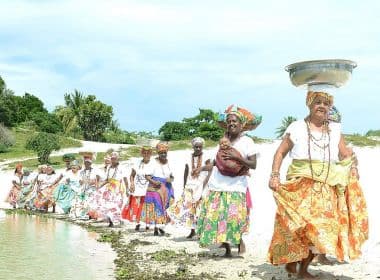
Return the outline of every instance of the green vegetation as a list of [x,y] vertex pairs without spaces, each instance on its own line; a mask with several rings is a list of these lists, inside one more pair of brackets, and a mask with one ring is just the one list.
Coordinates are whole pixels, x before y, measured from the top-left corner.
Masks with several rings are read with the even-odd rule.
[[371,136],[380,137],[380,130],[369,130],[366,134],[365,136]]
[[359,135],[361,134],[354,134],[350,135],[344,135],[345,139],[347,143],[351,143],[352,145],[362,147],[367,146],[371,147],[378,146],[380,145],[380,141],[372,139],[370,137]]
[[277,128],[275,134],[276,134],[276,138],[278,139],[282,138],[286,130],[291,123],[297,120],[295,117],[291,116],[287,116],[282,119],[281,126]]
[[[7,149],[6,152],[0,153],[0,160],[19,158],[32,157],[36,155],[32,150],[27,150],[25,147],[27,140],[32,136],[37,134],[37,132],[20,128],[14,128],[11,130],[13,137],[15,140],[14,144]],[[82,146],[80,141],[74,139],[61,136],[57,136],[59,137],[59,144],[61,148],[80,147]]]
[[51,134],[43,132],[39,132],[28,139],[24,148],[35,151],[37,154],[39,163],[43,164],[49,162],[49,157],[52,151],[58,150],[61,148],[59,143],[59,139],[55,134]]
[[8,151],[9,148],[13,145],[14,145],[15,141],[14,137],[11,131],[9,130],[4,126],[0,123],[0,153],[4,153]]
[[222,128],[220,128],[217,121],[218,119],[218,114],[209,109],[199,109],[199,114],[194,117],[190,118],[185,118],[180,122],[166,122],[159,130],[161,140],[168,141],[175,141],[189,139],[196,137],[201,137],[212,140],[217,141],[221,138],[224,132]]

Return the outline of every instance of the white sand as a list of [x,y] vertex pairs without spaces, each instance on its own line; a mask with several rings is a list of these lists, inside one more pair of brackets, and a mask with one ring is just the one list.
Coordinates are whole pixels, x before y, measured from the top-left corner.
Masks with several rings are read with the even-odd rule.
[[[247,253],[244,259],[237,258],[229,259],[218,258],[205,260],[203,263],[191,268],[197,271],[220,272],[228,276],[232,279],[273,279],[286,279],[287,275],[283,271],[282,267],[274,267],[266,262],[267,251],[272,234],[274,218],[276,207],[270,190],[267,185],[268,179],[271,169],[273,155],[279,143],[275,142],[270,144],[260,144],[259,149],[261,154],[258,160],[258,167],[252,174],[250,181],[250,189],[253,202],[253,210],[251,216],[251,226],[250,231],[244,238],[247,245]],[[349,264],[342,264],[331,266],[319,266],[314,268],[317,272],[321,272],[320,279],[375,279],[380,276],[380,220],[376,216],[380,211],[379,192],[377,176],[380,171],[376,159],[380,159],[380,147],[374,148],[362,148],[354,147],[359,163],[360,180],[368,205],[370,225],[370,238],[363,248],[363,254],[362,258]],[[169,237],[155,237],[150,234],[143,233],[144,238],[158,242],[157,247],[163,249],[185,248],[189,252],[206,251],[199,248],[197,242],[183,241],[182,237],[189,233],[184,229],[168,225],[167,232],[173,235]],[[190,154],[190,150],[169,152],[168,156],[175,178],[174,185],[176,198],[181,194],[183,173],[184,164]],[[0,174],[0,181],[2,185],[0,192],[0,200],[3,201],[9,189],[11,172],[7,171]],[[289,159],[285,159],[281,173],[285,175]],[[127,233],[127,238],[142,237],[137,233]],[[111,146],[103,143],[102,150],[106,150]],[[221,250],[215,249],[210,252],[220,254]],[[129,167],[128,162],[123,162],[122,166]],[[238,273],[245,276],[239,278]],[[142,248],[147,251],[148,246]],[[126,226],[132,228],[133,224]],[[5,203],[0,203],[1,208]]]

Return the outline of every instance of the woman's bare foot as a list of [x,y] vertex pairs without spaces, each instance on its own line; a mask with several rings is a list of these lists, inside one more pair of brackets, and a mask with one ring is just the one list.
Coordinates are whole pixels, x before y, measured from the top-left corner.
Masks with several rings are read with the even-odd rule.
[[242,255],[246,253],[246,247],[244,241],[241,239],[240,243],[241,242],[238,247],[238,254],[239,256]]
[[226,251],[224,255],[222,256],[226,258],[230,258],[232,257],[231,248],[229,244],[230,243],[223,242],[222,245],[222,247],[226,249]]
[[316,277],[308,272],[308,268],[315,255],[310,251],[309,250],[309,254],[308,257],[307,257],[300,262],[300,265],[299,270],[297,276],[298,279],[315,279]]
[[297,273],[297,262],[291,262],[293,263],[288,263],[285,265],[285,269],[288,273],[288,277],[292,277],[290,276],[298,274]]
[[319,263],[323,265],[333,265],[334,263],[326,257],[326,254],[319,254],[317,257],[318,264]]
[[195,229],[191,229],[191,230],[190,234],[185,238],[189,239],[192,239],[196,234]]
[[306,271],[307,272],[302,273],[298,273],[297,278],[298,279],[302,279],[306,280],[313,279],[317,279],[317,277],[313,275]]

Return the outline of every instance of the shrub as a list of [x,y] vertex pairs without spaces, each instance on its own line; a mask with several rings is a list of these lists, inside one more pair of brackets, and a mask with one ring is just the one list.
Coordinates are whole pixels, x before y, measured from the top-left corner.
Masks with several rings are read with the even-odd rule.
[[43,132],[40,132],[27,140],[25,148],[36,152],[38,157],[38,161],[41,163],[48,163],[49,161],[49,157],[52,151],[61,149],[60,148],[60,143],[59,139],[56,135]]
[[7,129],[4,125],[0,124],[0,153],[6,152],[7,151],[9,147],[13,146],[15,142],[15,139],[10,130]]

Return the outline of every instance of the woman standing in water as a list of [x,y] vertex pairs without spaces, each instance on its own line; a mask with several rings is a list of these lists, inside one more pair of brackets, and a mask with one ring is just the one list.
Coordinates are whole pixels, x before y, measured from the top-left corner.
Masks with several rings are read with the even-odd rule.
[[16,208],[20,194],[22,186],[23,176],[23,167],[21,163],[19,163],[15,165],[14,175],[12,179],[12,186],[6,199],[6,203],[7,202],[14,208]]

